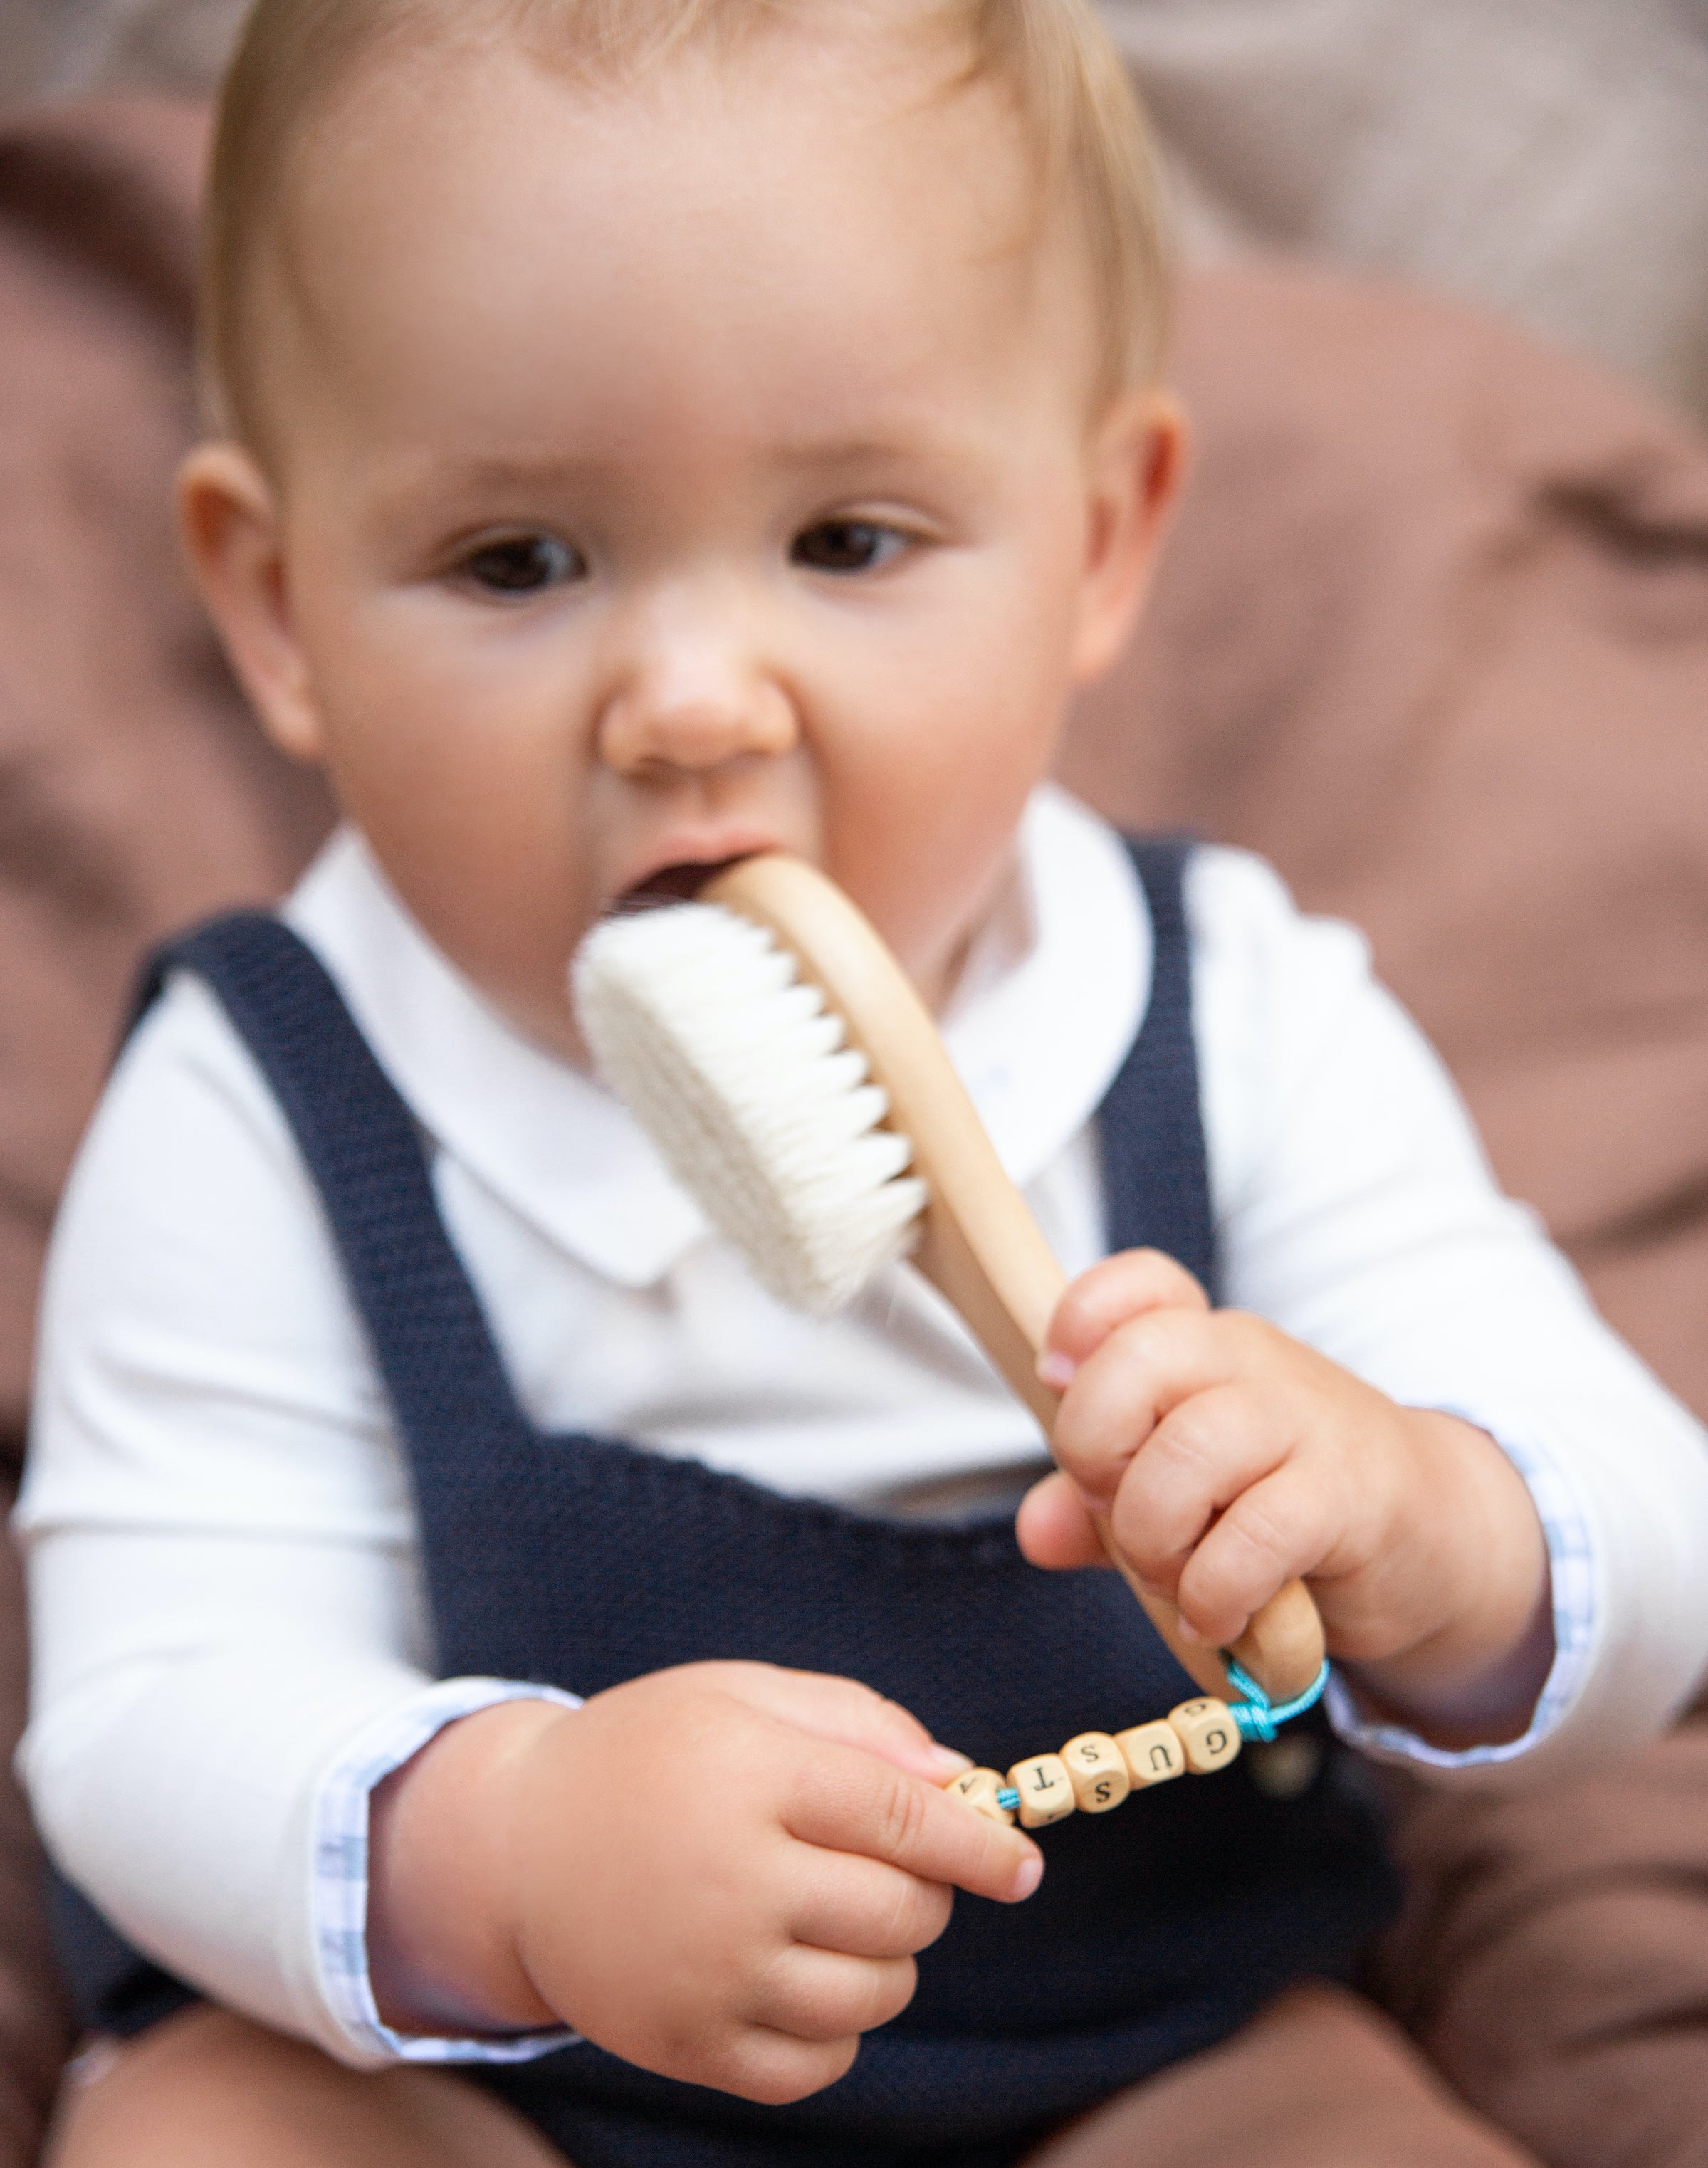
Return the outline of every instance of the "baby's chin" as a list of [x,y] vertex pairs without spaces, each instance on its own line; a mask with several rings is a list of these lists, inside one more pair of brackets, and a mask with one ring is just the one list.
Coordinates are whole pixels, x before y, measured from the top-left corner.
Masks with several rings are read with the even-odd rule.
[[592,1073],[591,1058],[579,1034],[568,985],[573,951],[540,960],[524,971],[518,959],[506,958],[498,968],[482,968],[482,959],[457,953],[454,943],[437,940],[435,946],[482,1009],[503,1029],[540,1054],[586,1073]]
[[535,991],[502,996],[482,990],[486,1004],[501,1023],[537,1051],[585,1075],[593,1074],[593,1060],[580,1035],[568,991],[570,964],[566,960],[561,986],[548,996]]

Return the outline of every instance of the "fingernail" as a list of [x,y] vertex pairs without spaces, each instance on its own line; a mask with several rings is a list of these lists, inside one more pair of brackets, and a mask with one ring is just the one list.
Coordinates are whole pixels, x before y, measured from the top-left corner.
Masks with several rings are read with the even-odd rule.
[[1077,1363],[1063,1351],[1046,1350],[1039,1358],[1036,1365],[1036,1374],[1040,1382],[1056,1391],[1065,1391],[1077,1374]]
[[962,1752],[944,1745],[934,1743],[930,1750],[932,1761],[945,1781],[975,1766],[971,1758]]
[[1014,1884],[1017,1901],[1023,1901],[1035,1893],[1043,1878],[1045,1862],[1040,1854],[1035,1850],[1022,1863],[1016,1877]]

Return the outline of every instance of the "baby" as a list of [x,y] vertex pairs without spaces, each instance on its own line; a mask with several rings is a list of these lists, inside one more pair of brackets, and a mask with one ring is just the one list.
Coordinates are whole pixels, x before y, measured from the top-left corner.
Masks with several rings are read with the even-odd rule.
[[[237,669],[274,740],[329,773],[347,823],[278,921],[242,917],[186,941],[115,1075],[71,1186],[46,1291],[37,1437],[24,1506],[40,1671],[25,1775],[74,1903],[68,1942],[94,2025],[124,2043],[70,2098],[54,2159],[83,2164],[616,2164],[1515,2161],[1430,2087],[1341,1981],[1391,1901],[1380,1831],[1354,1747],[1481,1781],[1617,1755],[1667,1720],[1708,1653],[1708,1465],[1696,1428],[1608,1335],[1524,1214],[1495,1195],[1449,1087],[1344,929],[1301,922],[1265,869],[1233,853],[1127,843],[1046,784],[1067,700],[1127,640],[1182,470],[1183,422],[1157,383],[1166,286],[1142,131],[1119,66],[1081,0],[260,0],[226,93],[210,209],[206,353],[217,428],[182,480],[189,550]],[[1063,1395],[1056,1462],[942,1305],[903,1269],[828,1326],[777,1310],[718,1244],[585,1066],[565,987],[570,957],[602,912],[779,847],[822,865],[872,917],[932,1003],[999,1150],[1073,1273],[1042,1368]],[[1314,1590],[1338,1675],[1288,1749],[1030,1837],[942,1788],[955,1772],[1161,1716],[1189,1687],[1104,1560],[1093,1518],[1200,1643],[1224,1647],[1292,1576]]]

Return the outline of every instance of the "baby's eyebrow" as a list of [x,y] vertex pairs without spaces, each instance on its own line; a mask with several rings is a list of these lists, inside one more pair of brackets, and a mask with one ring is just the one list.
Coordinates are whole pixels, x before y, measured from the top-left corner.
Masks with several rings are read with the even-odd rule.
[[899,435],[886,438],[803,439],[783,442],[774,448],[773,456],[778,465],[793,467],[812,465],[846,466],[873,464],[919,451],[918,441]]
[[769,448],[769,457],[777,466],[789,470],[809,469],[839,472],[891,465],[898,463],[926,464],[945,463],[979,457],[987,449],[976,433],[927,426],[900,428],[883,436],[783,439]]
[[579,492],[609,481],[616,469],[614,461],[545,451],[455,453],[436,450],[414,454],[386,462],[375,477],[372,502],[380,517],[439,516],[447,502],[476,504],[483,498],[506,493],[530,497]]
[[435,456],[423,476],[411,476],[411,482],[430,476],[432,482],[476,487],[502,486],[508,484],[571,483],[587,481],[609,470],[611,462],[577,456],[543,452],[537,454],[487,454]]

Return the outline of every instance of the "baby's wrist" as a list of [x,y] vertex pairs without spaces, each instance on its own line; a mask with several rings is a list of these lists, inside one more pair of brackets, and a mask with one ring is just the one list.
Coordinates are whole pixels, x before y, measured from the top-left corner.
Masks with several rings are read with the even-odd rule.
[[1427,1597],[1413,1639],[1382,1655],[1341,1664],[1342,1674],[1360,1698],[1449,1750],[1516,1740],[1528,1729],[1554,1658],[1551,1566],[1545,1533],[1527,1485],[1488,1434],[1456,1417],[1431,1411],[1401,1410],[1418,1455],[1415,1544],[1408,1570]]
[[519,1953],[519,1921],[512,1832],[530,1762],[545,1735],[576,1714],[545,1701],[515,1700],[487,1708],[450,1724],[376,1789],[370,1804],[367,1940],[370,1976],[381,2020],[402,2032],[478,2034],[539,2029],[561,2022],[533,1987]]

